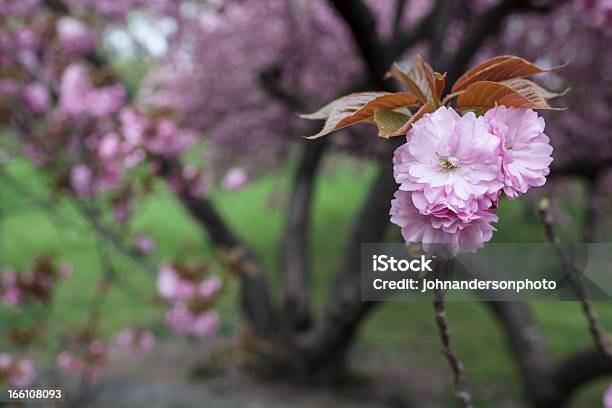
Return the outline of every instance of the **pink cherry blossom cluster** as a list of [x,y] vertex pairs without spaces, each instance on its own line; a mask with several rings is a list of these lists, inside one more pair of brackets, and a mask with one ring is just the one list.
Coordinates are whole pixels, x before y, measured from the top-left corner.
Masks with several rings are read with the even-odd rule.
[[4,352],[0,354],[0,384],[7,384],[12,387],[23,388],[32,384],[35,380],[36,374],[32,361],[24,358],[18,358]]
[[72,55],[78,56],[85,55],[93,49],[98,39],[98,33],[94,30],[90,29],[87,25],[77,18],[70,16],[64,16],[57,21],[56,26],[56,30],[61,48]]
[[60,279],[64,279],[68,278],[73,268],[67,264],[63,265],[57,270],[52,262],[52,258],[47,256],[41,256],[35,262],[31,271],[21,273],[14,270],[7,270],[0,275],[0,299],[6,304],[13,307],[19,307],[25,303],[35,301],[44,303],[50,301],[56,282]]
[[131,351],[138,354],[142,354],[151,350],[155,345],[155,337],[150,331],[136,328],[128,328],[123,330],[116,335],[114,339],[114,344],[119,348]]
[[407,136],[407,142],[396,150],[394,157],[394,175],[399,187],[391,206],[391,221],[399,226],[406,243],[439,244],[448,245],[453,254],[474,250],[491,239],[495,228],[490,224],[498,219],[494,212],[502,192],[511,199],[525,193],[532,187],[543,186],[549,171],[552,149],[544,132],[544,121],[535,111],[497,106],[481,117],[469,112],[461,116],[452,108],[443,107],[415,122]]
[[91,381],[95,381],[99,376],[108,359],[107,352],[107,347],[105,343],[98,339],[94,339],[82,345],[82,349],[78,352],[68,351],[63,351],[57,356],[56,361],[58,367],[72,374],[83,375]]
[[157,279],[157,286],[160,297],[170,303],[171,308],[166,315],[166,322],[169,328],[176,334],[203,337],[214,333],[218,327],[219,319],[218,313],[210,308],[222,285],[222,280],[218,276],[214,275],[203,278],[202,274],[203,268],[191,268],[181,265],[166,263],[160,269]]
[[577,8],[583,15],[585,22],[596,27],[600,27],[609,29],[612,22],[612,2],[609,0],[576,0]]
[[126,223],[130,218],[135,195],[147,193],[151,178],[158,175],[163,159],[176,161],[172,186],[177,191],[200,196],[207,192],[208,180],[202,167],[183,167],[180,160],[182,154],[193,150],[200,135],[186,126],[177,126],[173,121],[174,112],[151,109],[130,100],[126,86],[117,80],[118,75],[109,63],[100,62],[100,54],[92,54],[97,46],[101,52],[105,45],[101,41],[108,24],[119,26],[130,11],[143,6],[161,16],[176,16],[180,3],[172,0],[158,0],[147,2],[141,0],[115,1],[66,0],[61,2],[69,11],[60,11],[39,0],[18,1],[0,1],[0,13],[6,23],[0,29],[0,116],[7,119],[16,143],[10,143],[9,156],[22,154],[56,178],[57,185],[68,187],[79,197],[106,194],[114,209],[116,223]]

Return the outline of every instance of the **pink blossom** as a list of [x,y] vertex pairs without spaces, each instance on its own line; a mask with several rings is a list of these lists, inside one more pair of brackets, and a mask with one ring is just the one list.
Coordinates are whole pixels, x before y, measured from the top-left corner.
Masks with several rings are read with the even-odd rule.
[[102,160],[110,160],[114,158],[118,154],[120,146],[120,142],[119,137],[116,133],[112,132],[103,137],[98,146],[98,154]]
[[59,276],[64,279],[65,279],[69,278],[72,274],[74,270],[73,265],[69,263],[64,263],[60,266],[59,271]]
[[23,295],[20,289],[16,287],[8,287],[3,289],[2,294],[2,299],[6,304],[10,306],[17,307],[21,305],[23,301]]
[[91,169],[85,165],[79,164],[72,168],[70,176],[71,186],[77,196],[82,197],[89,196],[92,192],[92,187],[93,177]]
[[16,272],[12,270],[3,273],[1,277],[0,284],[0,297],[6,304],[10,306],[17,307],[21,305],[24,299],[24,296],[21,290],[17,285],[18,281],[18,277]]
[[104,343],[102,341],[98,340],[93,340],[88,346],[88,351],[91,355],[96,356],[102,355],[105,353],[106,347]]
[[150,350],[155,346],[156,342],[154,335],[150,332],[148,331],[144,331],[140,333],[140,337],[137,344],[140,351],[141,352],[146,352]]
[[546,182],[546,177],[549,173],[549,166],[553,160],[551,156],[553,149],[549,142],[549,138],[543,133],[545,125],[544,119],[531,109],[516,109],[499,106],[486,112],[485,120],[490,131],[500,139],[500,145],[502,160],[502,167],[504,178],[504,191],[508,197],[514,198],[526,192],[531,187],[541,186]]
[[67,351],[62,351],[57,357],[56,361],[58,366],[63,369],[69,372],[75,373],[79,373],[82,369],[83,364],[75,355]]
[[193,297],[196,291],[195,285],[190,281],[181,278],[171,264],[163,264],[157,278],[157,285],[160,296],[169,300],[187,300]]
[[115,343],[118,347],[138,353],[144,353],[152,349],[155,344],[155,338],[151,332],[144,330],[140,330],[132,328],[129,328],[119,332],[115,338]]
[[83,22],[76,18],[69,16],[64,16],[57,21],[56,28],[61,48],[70,54],[83,55],[91,51],[97,40],[97,35],[94,31],[89,29]]
[[4,353],[0,353],[0,370],[5,371],[3,370],[7,370],[10,366],[12,362],[12,357],[7,353],[2,352]]
[[166,315],[166,322],[170,329],[176,334],[188,334],[200,337],[208,336],[215,332],[218,326],[219,320],[219,315],[214,311],[209,310],[195,315],[193,313],[184,303],[177,303]]
[[610,385],[606,390],[604,393],[603,398],[603,408],[612,408],[612,385]]
[[134,245],[137,251],[141,253],[146,254],[152,252],[155,248],[155,243],[152,238],[152,237],[146,234],[142,233],[138,233],[134,235]]
[[84,115],[95,117],[103,117],[115,113],[120,109],[124,102],[126,94],[125,88],[121,85],[114,85],[95,89],[91,83],[85,68],[78,64],[74,64],[67,67],[62,76],[60,84],[60,107],[61,111],[72,117],[77,117]]
[[0,79],[0,93],[8,96],[12,96],[18,93],[19,89],[19,85],[15,80],[9,79]]
[[166,323],[173,332],[177,334],[184,334],[188,333],[193,323],[193,315],[184,303],[177,303],[171,310],[167,312],[166,317]]
[[28,359],[20,359],[15,362],[8,379],[9,385],[19,388],[23,388],[31,385],[34,381],[36,374],[33,362]]
[[201,197],[205,195],[208,190],[209,184],[207,179],[205,175],[202,170],[198,169],[193,166],[187,165],[183,167],[183,183],[182,187],[193,197]]
[[177,290],[178,283],[180,278],[174,269],[171,264],[163,264],[161,267],[157,277],[157,289],[159,293],[162,298],[170,299],[174,298]]
[[123,108],[119,114],[119,118],[121,126],[121,131],[125,140],[132,145],[136,145],[142,142],[148,126],[147,120],[136,110],[130,107],[131,108]]
[[236,167],[233,167],[227,172],[221,182],[221,186],[228,191],[236,191],[243,188],[247,183],[247,175],[244,169]]
[[22,49],[33,51],[39,48],[40,44],[40,38],[38,34],[32,29],[28,27],[24,27],[17,32],[17,42],[18,46]]
[[123,199],[115,203],[113,207],[113,217],[114,221],[118,224],[123,224],[129,219],[132,214],[133,210],[133,206],[130,200]]
[[26,86],[23,92],[23,100],[25,104],[33,113],[37,114],[41,114],[46,113],[49,109],[52,103],[50,94],[46,86],[39,82],[35,82]]
[[195,317],[193,320],[192,326],[190,330],[191,334],[196,336],[203,337],[208,336],[214,333],[217,329],[219,322],[219,315],[214,311],[208,311]]
[[64,351],[59,354],[56,359],[56,362],[59,367],[74,374],[83,374],[91,381],[95,381],[99,376],[103,366],[107,362],[106,346],[101,340],[94,340],[87,344],[82,355],[78,355],[69,351]]
[[195,144],[197,140],[197,135],[193,130],[177,128],[175,124],[168,120],[161,120],[157,127],[157,131],[152,139],[147,142],[147,148],[153,153],[168,157],[174,157],[192,148]]
[[220,277],[216,275],[213,275],[201,282],[198,290],[200,295],[205,299],[209,299],[216,295],[221,288],[223,283]]
[[16,358],[7,353],[0,353],[0,379],[4,378],[8,382],[10,386],[17,388],[23,388],[31,385],[34,381],[36,374],[33,362],[28,359],[22,359]]
[[452,255],[462,252],[472,252],[491,239],[495,229],[490,222],[497,222],[498,217],[486,208],[486,201],[480,205],[468,222],[462,220],[450,209],[443,210],[430,214],[423,214],[415,206],[410,192],[398,190],[391,203],[391,222],[399,226],[403,237],[407,244],[416,243],[422,243],[425,249],[431,244],[445,244]]
[[487,195],[494,195],[502,187],[500,170],[501,160],[499,153],[499,139],[489,132],[482,117],[477,117],[471,111],[461,117],[451,108],[441,107],[433,113],[426,115],[415,123],[407,136],[407,143],[397,149],[394,158],[394,173],[396,181],[400,184],[400,190],[421,192],[413,198],[420,211],[431,212],[438,211],[440,206],[459,212],[472,213],[480,207],[472,201]]
[[583,13],[583,17],[586,23],[596,27],[609,27],[612,22],[612,1],[608,0],[576,0],[579,11]]

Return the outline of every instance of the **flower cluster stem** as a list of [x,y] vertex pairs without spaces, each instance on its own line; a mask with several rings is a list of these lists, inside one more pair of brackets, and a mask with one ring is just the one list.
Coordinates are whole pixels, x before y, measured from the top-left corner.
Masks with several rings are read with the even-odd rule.
[[446,313],[444,294],[442,290],[436,290],[433,304],[435,311],[435,317],[443,347],[442,351],[446,357],[453,371],[455,395],[461,404],[461,408],[473,408],[471,400],[471,395],[467,389],[466,384],[463,365],[456,354],[451,341],[451,334]]

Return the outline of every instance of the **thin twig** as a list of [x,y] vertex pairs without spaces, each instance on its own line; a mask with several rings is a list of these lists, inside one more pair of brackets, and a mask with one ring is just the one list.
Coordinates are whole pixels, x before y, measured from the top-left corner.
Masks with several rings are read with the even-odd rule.
[[[463,365],[456,354],[451,341],[451,334],[446,313],[444,295],[444,291],[437,289],[434,294],[434,299],[433,303],[435,312],[435,317],[443,347],[442,351],[449,363],[453,372],[455,396],[460,401],[462,408],[473,408],[471,400],[471,395],[467,389]],[[438,264],[443,268],[446,266]]]
[[547,238],[554,246],[563,264],[564,268],[568,273],[568,277],[578,296],[581,303],[582,309],[586,317],[590,332],[597,348],[608,356],[612,358],[612,351],[605,338],[604,330],[601,324],[590,300],[588,292],[581,279],[580,275],[576,273],[576,270],[566,257],[562,247],[561,242],[554,229],[553,217],[550,211],[550,203],[549,199],[545,198],[540,201],[538,209],[540,216]]

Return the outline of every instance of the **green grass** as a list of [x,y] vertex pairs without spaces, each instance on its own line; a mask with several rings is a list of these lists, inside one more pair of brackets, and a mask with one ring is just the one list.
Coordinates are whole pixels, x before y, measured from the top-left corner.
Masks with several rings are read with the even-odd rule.
[[[53,199],[54,205],[41,205],[3,183],[0,187],[0,252],[2,263],[7,267],[27,268],[36,254],[47,252],[55,254],[59,261],[70,261],[75,267],[73,278],[62,283],[51,313],[50,324],[57,332],[66,327],[86,322],[100,273],[97,237],[69,201]],[[320,178],[314,203],[314,226],[311,232],[314,299],[318,310],[322,306],[331,279],[338,266],[347,231],[375,170],[371,165],[357,165],[342,157],[332,157],[326,162]],[[468,378],[480,407],[495,407],[497,398],[521,393],[520,380],[499,328],[482,305],[474,302],[456,302],[449,305],[449,317],[457,352],[465,364]],[[278,297],[278,239],[283,226],[283,208],[288,196],[291,168],[286,168],[275,175],[264,178],[235,193],[213,190],[211,196],[230,223],[258,252],[274,278],[272,284]],[[444,369],[446,363],[439,351],[439,343],[430,302],[407,301],[385,303],[373,313],[360,332],[358,347],[373,347],[393,353],[408,365],[424,370],[434,366]],[[190,259],[215,258],[206,237],[161,183],[154,194],[138,204],[134,227],[154,235],[158,249],[151,261],[155,264],[174,257]],[[151,306],[148,301],[154,294],[154,280],[147,270],[112,250],[111,259],[122,283],[113,288],[103,306],[102,328],[106,336],[133,323],[152,324],[162,333],[163,310]],[[562,356],[591,345],[585,321],[577,304],[572,302],[532,302],[530,306],[541,324],[556,355]],[[499,211],[501,215],[495,240],[499,242],[535,242],[545,240],[542,230],[526,199],[510,202],[504,201]],[[223,316],[223,330],[232,333],[239,327],[240,319],[235,300],[236,281],[228,276],[219,308]],[[39,197],[49,197],[43,177],[21,161],[8,167],[9,173],[22,182]],[[579,396],[576,406],[598,406],[606,381],[601,381]],[[578,198],[563,205],[570,215],[580,226],[584,218],[584,203]],[[0,317],[7,328],[30,317],[2,307]],[[612,327],[612,303],[597,303],[596,307],[605,326]],[[572,237],[567,230],[563,236]],[[217,272],[225,274],[217,265]]]

